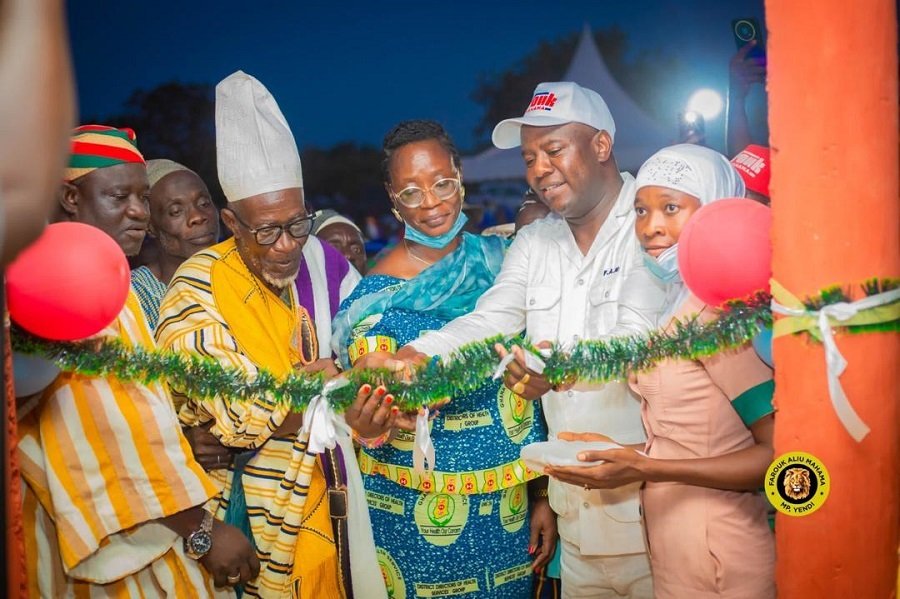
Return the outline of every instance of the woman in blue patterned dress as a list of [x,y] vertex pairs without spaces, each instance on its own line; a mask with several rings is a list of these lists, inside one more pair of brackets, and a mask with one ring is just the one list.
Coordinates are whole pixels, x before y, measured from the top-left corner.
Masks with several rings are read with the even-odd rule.
[[[415,474],[412,464],[412,434],[397,429],[385,443],[362,440],[360,460],[379,558],[389,597],[400,599],[417,597],[524,598],[530,596],[532,568],[541,568],[551,556],[555,542],[555,523],[545,493],[546,479],[526,470],[519,458],[520,446],[547,438],[539,403],[527,402],[496,381],[486,380],[483,386],[470,394],[454,396],[431,423],[437,463],[429,475]],[[406,121],[395,127],[384,139],[383,172],[394,215],[406,225],[404,239],[379,262],[345,302],[335,320],[334,350],[346,365],[364,365],[381,352],[392,353],[427,330],[434,330],[472,309],[480,296],[491,286],[504,258],[505,242],[498,237],[483,237],[462,232],[466,219],[461,209],[464,192],[461,182],[459,154],[443,127],[432,121]]]

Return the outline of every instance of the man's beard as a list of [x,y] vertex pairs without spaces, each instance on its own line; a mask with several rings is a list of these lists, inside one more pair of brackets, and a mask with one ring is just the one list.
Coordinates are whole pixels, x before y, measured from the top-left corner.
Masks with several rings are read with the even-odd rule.
[[297,273],[289,277],[281,278],[273,277],[264,271],[261,276],[268,284],[277,289],[283,290],[294,283],[299,273]]

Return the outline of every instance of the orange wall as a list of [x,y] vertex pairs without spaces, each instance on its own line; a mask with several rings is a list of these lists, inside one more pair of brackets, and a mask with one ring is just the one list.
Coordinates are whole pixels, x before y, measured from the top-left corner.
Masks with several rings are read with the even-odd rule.
[[[894,0],[766,0],[770,134],[774,160],[771,184],[773,215],[773,277],[801,298],[833,283],[856,283],[873,276],[900,276],[898,171],[897,21]],[[777,516],[777,580],[780,598],[888,598],[896,594],[900,463],[900,335],[879,333],[853,336],[837,335],[837,345],[850,364],[841,380],[851,402],[872,431],[860,444],[848,435],[830,408],[822,347],[799,337],[778,338],[773,349],[776,368],[776,455],[793,450],[809,451],[823,462],[832,476],[831,494],[822,508],[808,517]]]

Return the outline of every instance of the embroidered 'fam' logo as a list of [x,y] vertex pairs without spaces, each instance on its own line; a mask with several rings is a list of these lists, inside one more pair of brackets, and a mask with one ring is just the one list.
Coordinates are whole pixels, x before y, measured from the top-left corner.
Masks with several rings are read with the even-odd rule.
[[551,92],[539,92],[534,95],[526,111],[527,112],[535,110],[541,110],[550,111],[557,101],[557,98],[555,94]]

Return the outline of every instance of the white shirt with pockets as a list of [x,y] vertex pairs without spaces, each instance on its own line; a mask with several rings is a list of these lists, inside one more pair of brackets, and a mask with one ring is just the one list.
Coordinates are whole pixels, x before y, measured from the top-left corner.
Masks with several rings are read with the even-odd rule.
[[[587,255],[582,254],[565,219],[553,214],[522,229],[510,248],[493,286],[480,298],[474,310],[410,344],[425,354],[446,356],[464,344],[496,335],[527,331],[528,338],[535,343],[546,340],[564,343],[607,336],[645,333],[653,326],[663,299],[663,289],[643,265],[634,226],[634,179],[629,173],[621,173],[625,184]],[[559,535],[579,547],[583,555],[621,555],[645,552],[638,497],[639,482],[612,490],[586,490],[550,479],[550,504],[559,516]],[[632,393],[625,380],[545,394],[542,401],[551,439],[563,431],[602,433],[622,444],[642,443],[647,439],[641,423],[639,398]],[[629,279],[626,303],[622,301],[625,279]]]

